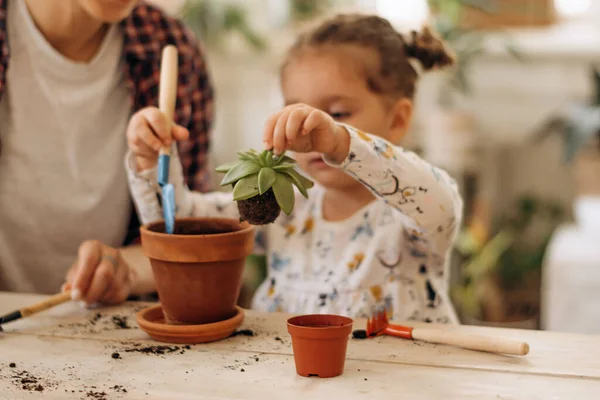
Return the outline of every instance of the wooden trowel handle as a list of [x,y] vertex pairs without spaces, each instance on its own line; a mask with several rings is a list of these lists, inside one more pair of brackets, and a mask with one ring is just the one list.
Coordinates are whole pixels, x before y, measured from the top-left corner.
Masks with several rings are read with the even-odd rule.
[[[177,48],[173,45],[167,45],[162,52],[162,56],[160,73],[159,94],[159,109],[165,116],[170,127],[174,118],[176,100],[178,75],[178,53]],[[159,154],[170,154],[170,148],[162,148]]]

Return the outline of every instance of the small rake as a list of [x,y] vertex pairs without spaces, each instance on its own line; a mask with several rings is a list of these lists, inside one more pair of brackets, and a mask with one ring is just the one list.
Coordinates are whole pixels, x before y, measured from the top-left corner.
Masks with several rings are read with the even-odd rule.
[[468,349],[493,353],[516,355],[523,356],[529,354],[529,345],[525,342],[480,335],[469,334],[456,331],[449,329],[442,329],[430,327],[411,327],[407,326],[390,324],[386,312],[379,312],[368,320],[366,330],[357,330],[353,332],[353,337],[359,339],[372,338],[383,335],[393,336],[406,339],[423,341],[431,343],[450,345]]

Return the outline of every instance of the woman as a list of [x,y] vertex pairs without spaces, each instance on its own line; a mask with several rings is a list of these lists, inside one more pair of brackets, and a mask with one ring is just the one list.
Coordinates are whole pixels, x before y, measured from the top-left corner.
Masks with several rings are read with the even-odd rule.
[[[74,297],[89,303],[118,303],[132,294],[148,292],[139,282],[148,281],[149,267],[136,245],[118,249],[136,239],[138,224],[128,192],[126,175],[122,162],[127,147],[126,132],[133,130],[178,138],[190,137],[179,144],[187,185],[198,190],[209,190],[206,167],[213,94],[202,52],[196,41],[180,22],[165,15],[157,9],[136,0],[0,0],[0,290],[47,293],[57,292],[67,276],[63,289],[73,288]],[[168,133],[162,114],[156,109],[161,49],[167,44],[176,44],[180,53],[178,98],[175,119],[178,124]],[[125,283],[106,287],[115,275],[127,278],[113,281]]]

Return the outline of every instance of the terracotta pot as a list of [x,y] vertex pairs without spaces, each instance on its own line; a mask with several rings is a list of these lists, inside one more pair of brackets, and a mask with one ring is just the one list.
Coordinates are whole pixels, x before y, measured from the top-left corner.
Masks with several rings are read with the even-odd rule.
[[324,378],[339,376],[343,373],[345,361],[348,339],[352,329],[353,320],[346,317],[334,315],[304,315],[291,318],[287,321],[288,331],[292,338],[293,351],[297,373],[302,376],[309,377],[313,376]]
[[170,324],[203,324],[221,321],[232,317],[236,312],[236,303],[240,290],[245,258],[252,252],[254,244],[254,230],[252,226],[234,219],[208,218],[176,219],[174,235],[166,234],[164,222],[151,223],[140,228],[143,253],[150,258],[159,297],[165,316],[166,322]]

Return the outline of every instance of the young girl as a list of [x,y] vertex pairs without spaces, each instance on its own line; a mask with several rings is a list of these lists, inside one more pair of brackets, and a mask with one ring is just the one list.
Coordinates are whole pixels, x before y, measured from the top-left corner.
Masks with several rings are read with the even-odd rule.
[[[297,313],[332,313],[357,317],[369,317],[374,311],[386,310],[391,318],[444,323],[458,322],[446,292],[445,268],[448,254],[460,221],[462,203],[455,183],[448,175],[407,150],[396,146],[408,129],[411,119],[416,81],[422,71],[451,64],[453,60],[444,47],[427,29],[404,36],[396,32],[388,21],[377,16],[343,15],[327,21],[315,30],[300,37],[289,53],[281,73],[281,86],[287,106],[268,120],[264,132],[264,146],[278,154],[286,150],[294,151],[299,165],[317,184],[309,193],[309,200],[297,195],[295,209],[291,217],[281,216],[274,224],[261,228],[257,237],[257,251],[264,247],[268,258],[268,277],[255,294],[253,306],[257,310]],[[132,192],[141,218],[145,224],[163,218],[157,198],[156,169],[141,170],[139,166],[156,160],[156,143],[139,136],[126,160]],[[206,216],[239,217],[230,193],[203,194],[188,191],[183,182],[180,161],[172,156],[171,179],[176,187],[177,217]]]

